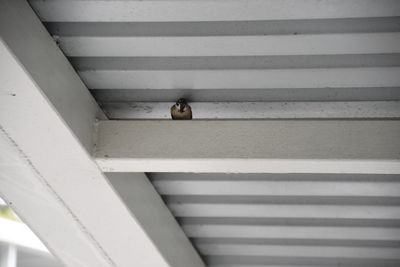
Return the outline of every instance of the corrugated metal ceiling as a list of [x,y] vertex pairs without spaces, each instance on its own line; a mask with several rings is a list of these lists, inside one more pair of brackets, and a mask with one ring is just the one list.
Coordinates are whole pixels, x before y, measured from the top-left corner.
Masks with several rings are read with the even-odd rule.
[[398,175],[349,175],[305,174],[212,174],[152,173],[148,175],[156,188],[180,223],[183,229],[209,266],[239,267],[256,266],[313,266],[400,266],[400,184]]
[[[111,119],[142,119],[169,118],[169,108],[178,97],[187,97],[194,105],[194,118],[320,118],[345,118],[400,118],[400,102],[386,102],[400,99],[400,2],[395,0],[238,0],[178,1],[174,0],[156,1],[90,1],[30,0],[31,4],[93,94]],[[287,101],[299,101],[304,103],[288,105]],[[317,110],[310,101],[317,101]],[[243,102],[240,106],[230,102]],[[271,106],[270,102],[280,102]]]
[[[237,0],[179,1],[172,0],[154,1],[92,1],[30,0],[32,6],[106,113],[113,119],[144,119],[169,118],[169,108],[178,97],[186,97],[192,102],[195,118],[250,119],[275,118],[400,118],[400,0]],[[148,176],[209,266],[239,267],[350,266],[400,266],[400,193],[399,176],[377,175],[221,174],[169,174],[153,173]]]

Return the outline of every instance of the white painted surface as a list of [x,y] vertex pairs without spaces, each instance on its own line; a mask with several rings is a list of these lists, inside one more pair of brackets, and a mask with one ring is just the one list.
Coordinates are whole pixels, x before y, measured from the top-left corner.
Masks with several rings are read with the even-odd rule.
[[400,173],[399,153],[400,149],[400,123],[396,121],[314,121],[310,120],[296,121],[156,121],[101,121],[99,125],[99,133],[97,142],[96,161],[104,171],[119,172],[133,171],[160,172],[212,172],[323,173]]
[[[338,102],[333,102],[198,102],[190,103],[193,113],[193,119],[338,119],[361,118],[365,119],[378,118],[400,118],[400,101],[366,101]],[[128,119],[132,120],[139,119],[171,119],[170,108],[175,102],[105,102],[102,106],[109,119]]]
[[[30,0],[31,4],[83,80],[103,107],[113,101],[114,111],[107,110],[113,119],[155,119],[159,107],[153,106],[153,112],[148,112],[148,103],[142,113],[119,113],[129,102],[170,102],[182,97],[189,98],[191,102],[238,102],[234,108],[219,106],[216,115],[213,108],[209,114],[198,118],[234,119],[301,118],[302,110],[293,109],[290,115],[285,108],[274,109],[274,113],[259,107],[248,106],[246,102],[299,101],[391,101],[400,99],[399,62],[400,3],[395,0],[263,0],[243,1],[239,0],[147,1],[58,1],[46,1]],[[318,109],[302,118],[394,118],[384,110],[367,107],[365,103],[359,103],[355,106],[338,106],[334,103],[320,111],[318,104],[311,104]],[[165,111],[162,118],[170,118]]]
[[172,202],[169,206],[174,215],[178,217],[189,217],[193,218],[200,217],[214,218],[212,217],[235,218],[292,218],[337,219],[373,219],[377,218],[384,219],[400,219],[400,207],[396,206],[392,207],[388,206],[383,207],[379,206],[345,205],[307,205],[263,204],[235,204],[231,203],[223,204],[186,203],[182,204]]
[[[246,90],[252,89],[283,90],[289,98],[295,90],[298,96],[313,88],[312,96],[318,95],[322,100],[337,93],[337,98],[346,100],[346,89],[350,89],[357,101],[361,90],[367,91],[363,97],[372,100],[391,100],[400,84],[397,64],[382,55],[353,63],[354,54],[346,61],[331,62],[333,58],[343,53],[390,53],[398,51],[396,44],[382,28],[377,31],[372,18],[366,25],[368,34],[343,35],[344,30],[328,37],[343,36],[347,38],[326,39],[327,28],[320,29],[321,36],[280,36],[279,40],[300,40],[312,42],[316,47],[306,45],[293,47],[289,44],[258,47],[258,42],[278,40],[258,32],[259,36],[237,38],[240,33],[234,32],[231,37],[215,38],[203,37],[163,38],[159,36],[150,38],[128,37],[115,39],[102,36],[119,36],[117,32],[104,30],[87,34],[101,38],[71,37],[74,42],[89,41],[82,57],[97,56],[101,64],[81,70],[81,74],[94,89],[118,89],[122,91],[155,89],[153,95],[180,90],[205,89],[204,94],[230,89],[236,97],[246,97]],[[226,127],[226,122],[165,122],[154,121],[151,127],[133,122],[127,129],[122,122],[109,122],[111,131],[104,135],[103,122],[100,122],[100,150],[110,145],[96,161],[104,170],[119,171],[178,171],[255,172],[400,173],[399,158],[399,127],[397,121],[314,122],[299,128],[288,126],[264,125],[264,122],[239,122],[235,127]],[[316,240],[321,243],[314,250],[305,246],[296,247],[291,251],[276,246],[226,245],[221,246],[216,242],[209,247],[207,260],[211,265],[231,259],[223,255],[243,253],[235,258],[250,262],[252,267],[259,265],[264,250],[268,249],[269,256],[277,257],[280,265],[294,265],[305,260],[298,255],[306,256],[315,265],[338,265],[352,252],[345,249],[344,243],[350,244],[358,258],[345,262],[349,265],[370,266],[398,266],[399,261],[394,246],[399,241],[397,182],[370,182],[341,184],[337,182],[321,184],[314,181],[307,184],[267,184],[242,193],[233,184],[224,184],[210,191],[215,193],[219,189],[227,194],[261,194],[274,192],[302,198],[313,197],[314,203],[309,205],[289,204],[283,205],[263,203],[259,205],[236,203],[214,203],[220,196],[206,194],[207,204],[196,198],[193,203],[170,204],[178,217],[183,223],[188,236],[197,238],[242,238],[248,241],[269,241],[276,239],[292,242]],[[139,251],[126,240],[137,238],[129,228],[127,213],[136,216],[134,223],[147,230],[148,237],[171,266],[193,266],[193,259],[201,265],[196,254],[176,246],[182,236],[170,220],[170,215],[158,198],[143,175],[112,174],[108,177],[127,207],[111,193],[97,167],[86,169],[93,158],[71,153],[71,139],[60,146],[54,140],[66,140],[54,134],[53,128],[36,132],[38,126],[26,127],[23,122],[17,125],[10,123],[12,131],[21,126],[25,133],[45,139],[44,152],[57,150],[58,154],[49,152],[49,157],[66,162],[67,175],[53,167],[44,168],[38,152],[33,154],[33,163],[46,173],[46,178],[83,222],[116,261],[116,266],[132,266],[132,262],[141,266],[160,266],[155,262],[140,262],[151,255]],[[41,17],[51,21],[77,21],[76,27],[86,26],[84,21],[184,21],[210,21],[218,19],[228,21],[278,19],[291,20],[308,19],[317,25],[324,18],[367,18],[399,15],[399,1],[344,0],[220,1],[33,1]],[[125,56],[156,55],[167,58],[172,55],[205,55],[220,56],[225,54],[240,55],[265,53],[285,55],[285,59],[268,65],[273,71],[255,70],[257,63],[231,71],[220,67],[231,64],[224,62],[212,71],[208,62],[201,68],[194,66],[162,68],[165,58],[158,59],[163,64],[135,69],[131,63],[124,65]],[[112,214],[118,221],[98,219],[94,198],[101,203],[121,208]],[[294,52],[319,54],[330,53],[331,58],[319,67],[319,60],[308,56],[302,63],[280,64],[292,61]],[[19,110],[28,111],[23,117],[36,123],[47,116],[33,116],[37,109],[25,109],[13,101]],[[367,103],[357,103],[366,113],[353,109],[342,111],[364,116],[372,112]],[[197,183],[189,194],[208,192],[206,188]],[[91,122],[82,123],[85,134],[92,134]],[[12,187],[6,193],[19,192],[13,183],[6,179],[4,184]],[[325,239],[339,241],[328,252]],[[22,141],[24,150],[32,157],[32,148]],[[316,200],[327,201],[322,195],[329,195],[331,204],[316,203]],[[122,56],[113,61],[108,65],[109,55]],[[326,261],[321,263],[313,251],[325,257]],[[72,105],[66,98],[54,98],[65,104]],[[282,226],[282,222],[301,223],[294,226]],[[265,111],[254,110],[252,114],[263,114]],[[240,48],[241,43],[256,45]],[[80,116],[72,116],[77,122],[81,122]],[[93,249],[97,253],[101,249],[95,244]],[[118,250],[108,245],[118,243]],[[169,48],[163,52],[157,45]],[[137,46],[137,52],[126,45]],[[90,119],[94,120],[93,112],[88,112]],[[20,144],[22,137],[14,132]],[[328,256],[337,257],[335,264]],[[226,46],[228,41],[234,42],[234,46]],[[31,205],[21,201],[18,206]],[[330,87],[343,90],[327,91]],[[62,116],[65,111],[56,107]],[[138,58],[127,58],[135,63]],[[9,31],[20,35],[22,31]],[[325,123],[332,123],[330,127],[324,127]],[[134,22],[125,27],[137,26]],[[239,222],[250,225],[234,225]],[[334,104],[336,110],[342,106]],[[87,211],[92,217],[84,216]],[[388,111],[396,112],[396,107]],[[101,42],[103,47],[96,49]]]
[[[69,75],[73,70],[54,44],[33,12],[25,1],[9,1],[5,0],[0,2],[0,35],[2,39],[0,43],[0,116],[2,151],[8,151],[2,154],[1,193],[8,201],[15,204],[15,210],[42,239],[49,248],[68,266],[132,266],[132,262],[140,266],[172,266],[167,260],[175,255],[164,256],[168,251],[156,245],[145,230],[146,226],[139,223],[135,215],[131,213],[113,189],[89,154],[93,134],[93,127],[98,107],[85,88],[75,74]],[[191,262],[194,266],[203,266],[198,256],[192,251],[193,247],[181,247],[179,258],[176,254],[175,266],[188,266],[187,262]],[[37,42],[33,44],[24,38],[24,33]],[[57,62],[50,56],[54,54],[58,55]],[[80,98],[82,94],[85,99],[75,101],[71,99]],[[40,217],[36,214],[44,214],[48,209],[50,213]],[[37,48],[41,53],[34,54]]]
[[17,267],[17,248],[13,245],[9,245],[4,247],[2,246],[0,246],[0,267]]
[[296,196],[315,196],[326,197],[331,196],[354,197],[358,196],[369,197],[398,197],[400,194],[400,181],[391,183],[375,181],[368,182],[346,181],[321,181],[256,181],[252,180],[248,181],[225,181],[213,180],[209,181],[189,180],[156,180],[153,183],[159,193],[164,195],[183,196],[187,195],[202,196],[211,196],[215,195],[222,196],[281,196],[285,195]]
[[326,226],[322,227],[318,226],[281,226],[269,225],[265,226],[253,225],[235,225],[201,224],[182,225],[189,237],[240,238],[268,238],[272,239],[276,238],[299,239],[319,239],[348,240],[373,240],[377,241],[390,240],[397,241],[400,237],[400,232],[397,227],[334,227]]
[[332,246],[283,246],[261,245],[253,245],[245,244],[241,245],[223,244],[200,244],[199,249],[202,253],[210,255],[220,255],[243,256],[262,256],[266,257],[270,256],[279,257],[279,256],[286,257],[314,257],[316,256],[324,258],[334,257],[364,259],[374,259],[378,258],[383,259],[400,259],[400,248],[385,248],[363,247],[339,247],[339,248]]
[[168,37],[164,36],[136,37],[105,37],[69,36],[59,38],[59,43],[67,56],[76,57],[82,56],[89,57],[110,57],[181,56],[255,56],[288,55],[320,55],[343,54],[359,54],[400,53],[400,33],[378,33],[356,34],[329,34],[305,35],[236,36],[202,36]]
[[[218,115],[214,116],[214,109],[207,115],[198,118],[232,119],[300,118],[297,108],[288,115],[286,108],[274,109],[274,114],[259,107],[249,107],[247,102],[294,101],[389,101],[400,99],[399,62],[400,3],[394,0],[281,0],[262,0],[242,1],[238,0],[174,1],[117,1],[44,1],[30,0],[31,4],[74,67],[102,107],[112,101],[117,115],[112,119],[156,119],[157,111],[148,112],[148,103],[145,110],[130,117],[131,113],[121,115],[117,109],[123,110],[127,102],[170,102],[182,97],[189,98],[191,102],[238,102],[234,108],[218,107]],[[338,107],[338,113],[328,107],[302,118],[393,118],[383,110],[377,114],[375,107],[366,107],[364,103],[359,103],[356,109],[346,105]],[[169,117],[166,111],[163,118]]]
[[26,221],[31,228],[43,241],[57,258],[68,267],[76,266],[83,267],[92,266],[107,267],[111,266],[87,236],[87,232],[83,230],[71,213],[65,207],[56,194],[53,194],[50,189],[31,165],[21,152],[2,130],[0,133],[0,147],[2,152],[0,155],[0,164],[1,168],[0,177],[0,195],[8,200],[9,205],[22,219]]
[[328,19],[319,19],[271,20],[235,21],[200,21],[184,22],[180,21],[166,22],[153,21],[145,22],[86,22],[84,21],[71,23],[59,21],[49,22],[45,22],[46,27],[52,35],[61,36],[97,36],[99,37],[146,36],[230,36],[235,35],[240,36],[263,35],[322,34],[349,33],[364,33],[395,32],[399,30],[398,17],[360,17],[358,18]]
[[182,260],[188,266],[201,266],[202,264],[198,256],[196,251],[192,249],[192,245],[182,230],[177,223],[175,219],[162,200],[144,173],[107,173],[108,179],[132,213],[134,214],[140,224],[145,226],[149,236],[157,246],[171,266],[182,266]]
[[[64,123],[73,130],[73,133],[88,150],[92,147],[92,138],[93,124],[97,118],[105,119],[105,117],[101,110],[61,51],[54,42],[36,15],[25,1],[17,0],[15,1],[5,0],[0,1],[0,38],[17,56],[19,63],[26,73],[33,79],[35,83],[43,92],[46,97],[45,101],[49,101],[56,111],[62,115]],[[1,88],[6,91],[6,95],[14,93],[14,88],[4,80]],[[12,77],[17,78],[19,74],[13,73]],[[7,64],[3,59],[2,64]]]
[[[395,188],[399,185],[400,175],[368,174],[297,174],[283,174],[181,173],[150,173],[149,177],[156,189],[162,196],[200,253],[213,267],[217,262],[222,266],[253,266],[273,266],[275,259],[277,266],[331,266],[335,263],[344,266],[395,266],[400,262],[398,257],[400,250],[398,243],[400,232],[398,225],[399,205],[400,201],[399,192]],[[377,190],[382,190],[380,195]]]
[[[382,87],[378,88],[370,87],[362,88],[295,88],[263,89],[236,89],[232,90],[228,89],[208,90],[210,89],[172,89],[162,90],[156,89],[152,90],[134,89],[130,90],[100,89],[92,90],[92,92],[98,100],[100,104],[107,104],[111,102],[120,102],[118,103],[128,102],[121,106],[122,111],[128,103],[136,102],[168,102],[173,103],[181,97],[185,97],[193,104],[197,102],[214,102],[227,103],[227,101],[245,105],[247,104],[239,102],[264,102],[265,106],[269,102],[279,102],[283,103],[288,102],[344,102],[367,101],[400,101],[400,87]],[[161,109],[163,104],[159,103]]]
[[330,18],[374,17],[395,16],[400,13],[400,3],[395,0],[300,0],[254,0],[249,2],[238,0],[217,1],[217,0],[197,1],[120,1],[65,1],[61,0],[49,1],[33,0],[31,3],[44,21],[91,21],[95,22],[104,21],[216,21],[242,20],[246,21],[257,20],[307,19]]
[[349,68],[303,69],[246,70],[128,70],[87,70],[78,72],[83,80],[89,88],[104,89],[216,89],[275,89],[296,88],[300,89],[307,88],[347,88],[355,87],[359,88],[378,87],[400,87],[400,67],[383,67],[381,68]]
[[396,174],[400,174],[400,166],[397,160],[322,160],[300,160],[248,159],[161,159],[146,158],[144,159],[128,158],[118,159],[112,158],[96,158],[97,165],[105,172],[186,172],[203,173],[207,172],[224,173],[335,173]]

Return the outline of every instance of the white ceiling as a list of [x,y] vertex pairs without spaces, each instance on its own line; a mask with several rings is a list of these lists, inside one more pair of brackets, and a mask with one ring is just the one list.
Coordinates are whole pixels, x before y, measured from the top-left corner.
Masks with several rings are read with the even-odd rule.
[[209,266],[371,266],[398,266],[400,262],[400,200],[399,196],[400,190],[399,175],[375,175],[301,174],[227,174],[149,173],[151,181],[181,225],[187,235]]
[[[111,119],[169,119],[169,106],[180,97],[186,97],[195,106],[194,119],[217,118],[226,119],[257,118],[400,118],[400,108],[397,103],[394,111],[388,100],[400,100],[400,5],[398,1],[317,0],[197,1],[48,1],[30,0],[31,4],[92,93]],[[288,101],[302,101],[301,107],[278,109]],[[315,109],[308,101],[318,101],[322,111],[327,110],[325,117],[321,112],[310,115]],[[369,103],[358,112],[361,104],[353,101],[385,101],[376,103]],[[267,102],[281,102],[271,108]],[[245,102],[239,106],[231,102]],[[344,104],[330,103],[343,100]]]
[[[269,102],[280,102],[270,109],[274,111],[288,101],[302,101],[290,110],[283,108],[277,117],[303,118],[313,110],[312,118],[399,118],[400,82],[400,1],[349,0],[327,0],[183,1],[46,1],[32,0],[30,2],[83,80],[111,119],[168,118],[168,108],[177,97],[187,97],[195,108],[195,118],[214,118],[215,110],[222,110],[217,118],[272,118],[268,108]],[[261,175],[152,173],[148,176],[197,249],[209,266],[239,267],[258,266],[400,266],[399,175],[337,175],[315,174]],[[239,107],[233,107],[232,101],[239,102]],[[329,109],[333,115],[325,117]],[[245,117],[245,111],[252,113]]]

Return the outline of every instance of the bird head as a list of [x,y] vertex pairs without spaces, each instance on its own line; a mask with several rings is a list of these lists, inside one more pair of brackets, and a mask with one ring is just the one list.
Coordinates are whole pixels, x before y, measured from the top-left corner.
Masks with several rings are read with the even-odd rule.
[[176,104],[175,104],[179,111],[182,112],[184,111],[187,105],[187,103],[186,99],[182,98],[181,98],[177,100]]

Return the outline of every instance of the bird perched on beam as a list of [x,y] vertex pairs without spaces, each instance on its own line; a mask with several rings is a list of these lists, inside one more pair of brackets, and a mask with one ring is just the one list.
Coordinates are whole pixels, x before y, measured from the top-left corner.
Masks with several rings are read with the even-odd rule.
[[192,112],[191,108],[188,104],[186,100],[187,99],[181,98],[177,100],[177,101],[171,108],[171,115],[173,120],[191,120],[192,118]]

